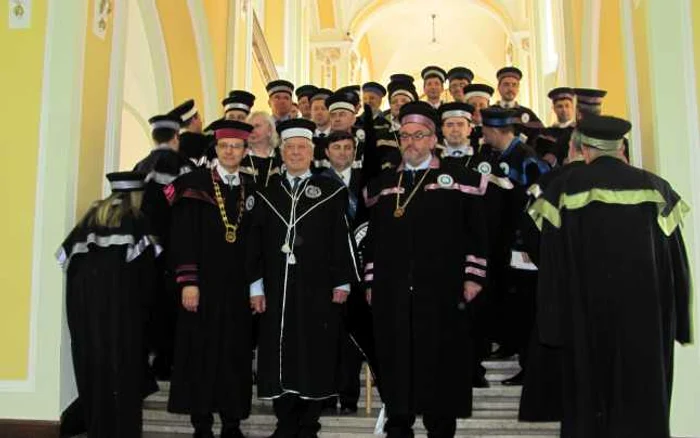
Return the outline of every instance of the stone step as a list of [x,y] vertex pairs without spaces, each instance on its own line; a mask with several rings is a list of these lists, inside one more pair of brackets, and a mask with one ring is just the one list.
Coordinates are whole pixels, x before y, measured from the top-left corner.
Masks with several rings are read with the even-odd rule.
[[[520,423],[514,418],[479,418],[474,418],[457,420],[460,433],[470,432],[471,437],[475,432],[484,435],[494,436],[496,432],[514,435],[522,435],[523,433],[540,434],[547,436],[556,436],[559,430],[559,423]],[[345,433],[356,432],[370,435],[375,428],[378,410],[375,410],[368,416],[363,412],[350,416],[321,416],[321,423],[325,433]],[[155,432],[169,432],[188,433],[192,431],[188,416],[173,414],[164,411],[146,409],[144,413],[144,430]],[[256,408],[250,418],[242,423],[242,429],[246,432],[254,434],[258,431],[271,433],[276,423],[276,419],[270,408]],[[425,433],[421,422],[416,422],[416,429],[417,433]]]
[[[503,399],[495,398],[490,400],[474,400],[472,408],[476,418],[517,418],[519,406],[518,402],[510,399]],[[158,411],[167,411],[167,398],[155,397],[151,397],[144,402],[144,409]],[[252,404],[253,409],[271,409],[273,402],[265,400],[253,399]],[[381,400],[375,399],[372,403],[372,409],[377,410],[381,409],[382,405]],[[358,411],[365,412],[365,404],[363,399],[358,404]]]

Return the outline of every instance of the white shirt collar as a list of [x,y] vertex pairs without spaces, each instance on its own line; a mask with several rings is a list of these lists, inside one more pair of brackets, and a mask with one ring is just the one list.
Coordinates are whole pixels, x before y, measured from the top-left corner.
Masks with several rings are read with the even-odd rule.
[[[301,178],[300,183],[304,181],[306,179],[312,176],[311,170],[307,170],[306,172],[301,175],[297,176]],[[293,186],[295,176],[293,176],[289,173],[285,173],[286,178],[290,185],[291,186]]]
[[269,154],[267,157],[263,157],[255,153],[253,148],[249,146],[247,154],[254,157],[266,158],[270,158],[275,157],[276,153],[276,148],[271,146]]
[[346,169],[341,172],[336,171],[338,170],[333,169],[341,178],[343,181],[346,187],[349,186],[350,181],[352,172],[352,166],[348,166]]
[[331,130],[329,125],[329,127],[328,128],[324,130],[319,130],[318,127],[315,131],[314,136],[317,137],[321,134],[323,134],[326,136],[328,136],[329,135]]
[[473,155],[473,148],[469,145],[451,146],[445,143],[445,148],[443,153],[443,157],[447,157],[452,156],[454,152],[458,151],[462,152],[463,156],[469,156]]
[[433,158],[432,155],[429,155],[426,159],[417,166],[413,167],[410,163],[406,162],[404,164],[406,170],[412,170],[410,171],[421,170],[429,169],[432,158]]
[[400,129],[401,125],[392,115],[390,122],[391,120],[391,125],[390,130],[393,131],[397,131]]
[[217,163],[216,168],[217,171],[223,182],[228,185],[229,184],[229,180],[228,176],[230,175],[234,175],[234,180],[233,185],[236,186],[240,185],[240,178],[239,173],[238,171],[231,173],[228,172],[221,164]]
[[519,106],[518,102],[515,100],[511,101],[507,101],[499,100],[498,103],[499,106],[506,109],[515,108]]

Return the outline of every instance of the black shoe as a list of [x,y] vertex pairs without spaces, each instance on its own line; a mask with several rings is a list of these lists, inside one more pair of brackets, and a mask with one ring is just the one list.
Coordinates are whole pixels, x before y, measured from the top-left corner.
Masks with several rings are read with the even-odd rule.
[[490,385],[487,379],[482,375],[475,375],[473,379],[473,388],[488,388],[491,386]]
[[524,373],[525,372],[521,371],[514,376],[508,379],[501,381],[502,385],[509,386],[521,386],[523,385],[524,377]]
[[214,433],[210,430],[198,430],[196,429],[193,435],[193,438],[214,438]]
[[512,357],[516,354],[516,352],[508,348],[501,346],[497,349],[497,350],[490,354],[489,359],[496,360],[503,360],[508,359]]
[[242,432],[239,427],[230,427],[232,428],[227,428],[222,430],[220,437],[223,438],[245,438],[245,436]]
[[357,413],[358,411],[357,405],[342,405],[341,403],[340,414],[341,415],[353,415]]

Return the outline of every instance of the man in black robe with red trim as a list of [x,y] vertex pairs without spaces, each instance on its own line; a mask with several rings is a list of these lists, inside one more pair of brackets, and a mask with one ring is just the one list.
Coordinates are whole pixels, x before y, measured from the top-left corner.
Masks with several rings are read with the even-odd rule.
[[365,257],[365,280],[372,309],[382,395],[389,419],[384,428],[388,437],[412,437],[415,415],[421,415],[430,437],[452,437],[455,433],[457,417],[470,417],[472,404],[472,369],[474,361],[468,343],[471,336],[469,304],[481,291],[487,277],[487,232],[483,199],[489,177],[463,167],[442,165],[432,154],[436,144],[437,112],[427,102],[413,102],[402,106],[399,116],[401,127],[399,131],[404,162],[396,169],[388,169],[368,185],[365,196],[370,218]]
[[246,152],[246,139],[254,127],[246,123],[223,119],[215,129],[217,164],[211,169],[200,169],[184,176],[165,188],[165,192],[172,206],[173,219],[171,256],[175,267],[175,279],[181,291],[175,343],[175,360],[168,407],[169,412],[190,414],[196,438],[212,438],[213,413],[217,411],[222,419],[222,438],[239,438],[243,436],[239,428],[239,421],[248,417],[251,405],[252,387],[252,353],[250,347],[252,324],[248,293],[248,283],[244,266],[248,231],[255,202],[253,179],[240,172],[240,163]]

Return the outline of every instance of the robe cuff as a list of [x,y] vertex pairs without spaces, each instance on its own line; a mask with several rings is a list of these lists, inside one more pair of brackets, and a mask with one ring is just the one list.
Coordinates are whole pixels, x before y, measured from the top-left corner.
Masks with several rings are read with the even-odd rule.
[[334,290],[341,290],[349,294],[351,289],[351,287],[349,283],[347,283],[335,287]]
[[465,277],[465,281],[472,281],[481,285],[486,284],[488,262],[486,258],[471,254],[467,254],[464,269]]
[[199,286],[198,269],[197,264],[181,264],[176,267],[175,274],[175,278],[176,282],[180,287],[193,286]]
[[264,290],[263,279],[261,278],[252,283],[250,286],[250,297],[264,296]]
[[374,266],[373,262],[369,262],[365,264],[364,273],[364,278],[363,276],[364,283],[366,288],[370,288],[372,284],[373,280],[373,272]]

